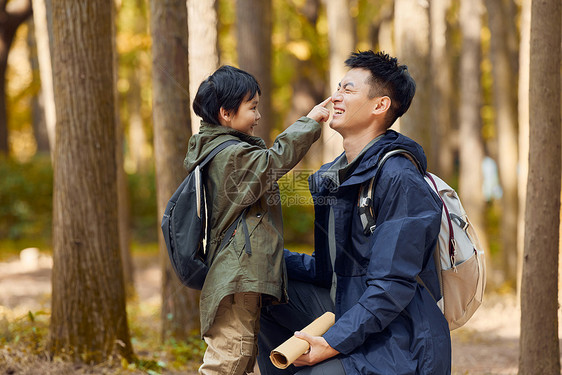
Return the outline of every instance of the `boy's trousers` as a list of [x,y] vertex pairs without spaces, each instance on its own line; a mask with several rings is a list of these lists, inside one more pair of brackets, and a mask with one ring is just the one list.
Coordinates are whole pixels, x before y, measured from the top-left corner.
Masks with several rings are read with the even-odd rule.
[[259,331],[261,300],[261,293],[247,292],[249,293],[238,293],[225,297],[220,303],[213,324],[203,337],[208,346],[203,359],[203,363],[199,369],[199,374],[210,375],[240,375],[253,372],[257,351],[257,335]]

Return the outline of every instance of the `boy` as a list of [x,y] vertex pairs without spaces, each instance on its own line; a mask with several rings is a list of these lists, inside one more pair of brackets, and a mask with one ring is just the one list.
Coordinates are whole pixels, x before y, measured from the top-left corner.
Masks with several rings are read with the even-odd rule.
[[[329,98],[312,109],[308,116],[300,119],[279,135],[271,148],[267,149],[263,140],[252,135],[261,117],[258,108],[261,91],[255,78],[248,73],[230,66],[223,66],[201,83],[193,103],[194,112],[202,118],[200,132],[190,138],[185,164],[189,172],[219,144],[227,140],[235,139],[241,142],[228,147],[216,155],[204,172],[206,192],[209,203],[207,257],[210,268],[203,287],[200,301],[201,333],[208,346],[199,374],[242,374],[253,371],[257,348],[257,335],[259,331],[260,309],[262,305],[287,301],[287,279],[283,253],[282,220],[278,186],[275,181],[299,162],[320,135],[321,127],[319,123],[328,119],[329,111],[326,107]],[[220,247],[228,227],[240,218],[236,230],[224,247]]]

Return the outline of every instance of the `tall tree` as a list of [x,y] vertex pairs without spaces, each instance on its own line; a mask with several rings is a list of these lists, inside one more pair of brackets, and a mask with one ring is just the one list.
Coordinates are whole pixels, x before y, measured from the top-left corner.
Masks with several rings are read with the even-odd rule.
[[273,112],[271,103],[272,83],[272,76],[271,72],[272,64],[272,50],[271,46],[272,24],[272,0],[236,0],[236,13],[238,22],[237,29],[237,41],[238,60],[240,68],[247,71],[255,76],[260,85],[262,93],[260,98],[259,109],[262,119],[259,126],[255,128],[255,134],[263,139],[269,145],[273,119]]
[[8,55],[13,39],[18,28],[32,13],[31,0],[20,0],[16,1],[0,0],[0,154],[8,154],[9,150],[8,139],[7,116],[5,83]]
[[[330,70],[329,89],[331,94],[336,90],[340,81],[345,74],[346,70],[344,62],[355,49],[355,36],[353,20],[350,13],[350,5],[349,0],[325,0],[328,23],[329,54]],[[324,163],[334,160],[334,158],[343,152],[343,140],[340,134],[331,129],[328,122],[323,123],[322,137],[323,145],[323,158]]]
[[[50,146],[45,119],[44,102],[40,90],[35,91],[31,100],[32,127],[38,153],[45,154],[50,154]],[[33,82],[39,82],[39,65],[38,61],[34,22],[31,18],[28,22],[28,28],[27,39],[30,53],[29,54],[29,59],[32,72]]]
[[[116,42],[117,36],[117,28],[114,21],[112,24],[112,50],[114,62],[112,66],[113,68],[113,87],[115,119],[116,167],[118,202],[118,222],[119,244],[123,267],[124,281],[126,297],[131,298],[135,297],[134,275],[134,271],[130,245],[130,216],[129,193],[127,185],[127,179],[124,167],[124,131],[119,110],[118,101],[118,91],[117,87],[118,75],[118,54]],[[115,11],[117,11],[115,1],[111,1]]]
[[486,4],[491,35],[490,55],[492,64],[493,88],[493,100],[499,150],[498,154],[499,176],[503,192],[501,200],[502,213],[501,228],[501,239],[503,260],[502,264],[505,281],[515,283],[517,268],[517,215],[518,211],[517,174],[518,157],[517,136],[517,88],[516,73],[513,69],[509,44],[509,31],[515,29],[507,24],[516,22],[513,17],[506,17],[510,0],[486,0]]
[[518,91],[518,123],[519,127],[518,146],[519,151],[518,180],[518,199],[519,203],[518,218],[517,245],[518,260],[517,263],[517,290],[518,302],[520,299],[522,268],[524,247],[525,219],[525,204],[527,188],[529,145],[529,76],[530,70],[529,66],[530,58],[530,28],[531,0],[522,0],[521,9],[519,64]]
[[148,32],[148,3],[144,0],[129,0],[121,3],[118,14],[119,37],[121,53],[119,57],[123,62],[120,66],[120,79],[128,81],[128,88],[123,94],[123,107],[126,111],[128,121],[124,127],[127,132],[127,154],[128,168],[137,173],[146,174],[152,166],[152,139],[148,140],[151,123],[147,127],[147,122],[143,115],[143,97],[147,90],[147,86],[142,83],[146,80],[145,75],[150,75],[150,70],[146,65],[146,56],[150,53],[142,46]]
[[454,158],[452,146],[450,140],[451,135],[452,77],[450,59],[447,46],[447,12],[451,4],[451,0],[435,0],[430,3],[430,70],[432,79],[431,94],[431,121],[430,125],[431,145],[432,149],[430,153],[436,159],[433,164],[435,171],[447,181],[452,179],[454,166],[453,162]]
[[[198,88],[201,82],[218,68],[219,61],[218,50],[218,32],[217,27],[218,23],[216,0],[187,0],[188,27],[189,35],[189,83],[190,103],[193,103]],[[196,116],[190,104],[192,132],[197,133],[199,129],[200,122],[200,118]]]
[[530,112],[530,138],[529,171],[526,203],[525,238],[521,292],[521,326],[519,368],[519,375],[536,374],[561,374],[558,328],[558,273],[561,177],[561,34],[562,7],[559,0],[535,1],[531,4],[531,13],[529,98]]
[[52,27],[49,28],[47,15],[50,14],[50,1],[42,0],[33,0],[33,12],[34,28],[40,79],[41,83],[41,97],[44,116],[43,116],[47,132],[50,149],[54,151],[56,114],[53,87],[51,48],[52,40]]
[[[183,160],[187,151],[187,143],[191,134],[189,104],[187,7],[185,0],[150,0],[153,71],[153,115],[155,162],[157,184],[158,218],[162,217],[168,200],[185,176]],[[171,337],[182,340],[186,339],[191,331],[198,328],[198,303],[199,293],[181,285],[171,266],[162,234],[159,229],[159,245],[161,257],[162,279],[162,340]]]
[[481,19],[481,10],[482,4],[480,0],[461,0],[459,18],[462,37],[462,50],[460,60],[460,100],[459,149],[460,163],[459,190],[463,200],[463,204],[475,227],[484,248],[487,249],[487,242],[484,231],[485,225],[485,202],[481,188],[483,180],[482,167],[482,162],[484,155],[484,149],[481,131],[481,120],[480,116],[481,102],[480,64],[481,60],[481,41],[480,36],[482,24]]
[[396,54],[401,62],[408,65],[408,70],[416,82],[416,94],[408,111],[400,120],[400,131],[414,139],[422,145],[428,157],[428,169],[435,170],[436,160],[432,154],[430,131],[431,126],[431,110],[432,104],[431,100],[430,61],[429,45],[430,41],[429,30],[429,3],[415,0],[396,0],[394,14],[395,24],[395,38]]
[[101,362],[117,351],[130,362],[133,356],[125,306],[125,292],[121,257],[119,251],[115,146],[115,104],[112,93],[114,88],[112,41],[113,11],[112,0],[83,3],[72,0],[60,0],[52,3],[54,44],[54,89],[57,112],[57,133],[54,158],[53,240],[52,309],[49,349],[52,355],[70,355],[74,360]]
[[[318,26],[321,4],[320,0],[306,0],[300,8],[296,9],[296,15],[291,12],[276,17],[277,24],[274,28],[283,30],[285,38],[282,43],[286,45],[297,45],[300,41],[299,47],[306,43],[307,47],[301,51],[308,51],[299,55],[300,50],[287,48],[291,52],[290,63],[295,73],[291,81],[292,92],[291,97],[291,105],[284,120],[283,124],[291,124],[300,117],[307,114],[314,106],[325,98],[326,87],[323,68],[324,66],[322,48],[319,48],[317,39],[321,38],[316,31]],[[322,142],[315,142],[303,160],[304,165],[316,168],[322,165]],[[303,25],[299,29],[300,35],[294,29],[290,34],[285,32],[290,27],[286,26],[292,22]],[[313,38],[306,38],[311,34]]]
[[129,116],[128,127],[128,142],[130,146],[128,151],[135,171],[141,173],[146,173],[149,168],[150,160],[150,155],[147,151],[149,143],[145,126],[141,112],[142,110],[142,87],[141,68],[134,66],[131,70],[128,80],[129,84],[129,89],[126,95],[127,107]]
[[[375,28],[373,26],[373,38],[374,44],[378,45],[378,49],[394,56],[393,35],[394,6],[393,2],[388,1],[384,1],[380,8],[378,22]],[[368,6],[370,6],[370,2],[368,2]]]

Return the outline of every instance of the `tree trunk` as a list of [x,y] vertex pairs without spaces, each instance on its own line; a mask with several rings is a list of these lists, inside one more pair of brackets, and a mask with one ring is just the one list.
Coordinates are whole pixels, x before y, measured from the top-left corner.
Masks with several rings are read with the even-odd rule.
[[[117,84],[118,78],[118,53],[116,44],[117,34],[115,19],[112,23],[112,50],[114,63],[113,64],[113,87],[116,134],[115,132],[116,147],[115,151],[116,159],[117,186],[118,198],[118,227],[120,251],[123,267],[124,281],[126,297],[130,299],[136,296],[134,282],[134,271],[130,245],[130,216],[129,193],[127,183],[127,178],[124,167],[124,130],[120,115]],[[116,6],[113,0],[112,5],[116,12]]]
[[262,94],[260,98],[259,111],[262,117],[259,124],[255,129],[255,135],[264,139],[267,145],[270,145],[270,135],[274,120],[274,116],[271,103],[272,87],[272,79],[271,70],[272,64],[271,57],[272,51],[271,46],[272,24],[272,4],[271,0],[237,0],[236,5],[236,11],[238,23],[237,28],[237,46],[239,67],[255,76],[260,85]]
[[517,100],[516,95],[517,81],[512,78],[517,76],[512,69],[511,54],[508,43],[509,39],[509,30],[514,29],[507,24],[516,21],[512,18],[504,17],[508,10],[504,0],[486,0],[491,36],[490,52],[491,56],[493,81],[493,99],[498,142],[498,162],[500,182],[503,190],[501,201],[502,205],[501,236],[504,281],[515,285],[517,268],[517,215],[518,211],[517,180],[518,151],[517,146]]
[[562,8],[559,0],[532,1],[531,12],[530,57],[530,140],[529,171],[526,203],[525,238],[521,298],[521,324],[519,374],[561,374],[558,330],[558,262],[560,213],[561,169],[561,78],[560,70],[561,57],[561,26]]
[[462,50],[460,60],[460,99],[459,150],[460,160],[459,191],[462,198],[464,207],[476,229],[484,249],[488,249],[485,233],[485,202],[482,190],[483,175],[482,170],[482,162],[484,155],[484,150],[481,132],[481,120],[480,116],[481,104],[481,73],[480,69],[481,57],[481,42],[480,38],[481,26],[481,2],[477,0],[466,1],[462,0],[459,17],[462,36]]
[[[355,39],[353,21],[350,12],[350,7],[349,0],[326,0],[326,5],[328,24],[330,74],[328,95],[331,95],[337,88],[341,80],[347,71],[345,61],[355,49]],[[343,152],[343,139],[341,135],[330,128],[329,122],[324,122],[322,131],[323,151],[323,163],[330,162]]]
[[[200,84],[205,79],[217,69],[219,64],[218,51],[218,29],[217,31],[218,20],[216,8],[216,0],[187,0],[187,7],[189,38],[189,85],[190,102],[192,104]],[[199,130],[200,123],[201,119],[197,116],[190,104],[191,121],[192,131],[195,135]]]
[[382,7],[381,11],[380,24],[378,25],[378,29],[375,35],[376,37],[376,44],[374,39],[373,44],[378,45],[379,50],[394,56],[393,33],[394,5],[393,3],[385,2]]
[[408,111],[400,120],[400,131],[421,144],[428,158],[428,170],[436,170],[436,160],[433,156],[430,137],[431,105],[431,92],[429,46],[429,13],[428,6],[417,0],[395,0],[395,38],[396,54],[400,62],[407,65],[410,73],[416,82],[416,94]]
[[150,162],[148,149],[149,147],[145,126],[141,113],[142,109],[142,85],[139,68],[133,68],[129,77],[130,88],[127,93],[127,104],[129,112],[129,125],[128,130],[129,140],[129,154],[134,166],[134,171],[138,173],[145,173],[148,171]]
[[525,202],[526,198],[529,158],[529,71],[530,49],[530,24],[531,0],[522,0],[521,13],[521,37],[519,55],[518,104],[518,121],[519,129],[518,144],[519,148],[518,183],[518,200],[519,204],[518,217],[517,246],[518,259],[517,264],[517,300],[520,301],[521,282],[525,232]]
[[[318,66],[321,59],[317,56],[311,56],[308,58],[300,58],[295,56],[292,63],[295,67],[295,75],[292,79],[291,85],[292,89],[291,102],[291,107],[284,119],[284,124],[291,124],[301,117],[306,115],[314,106],[325,98],[326,87],[324,75],[322,73],[322,66]],[[307,0],[297,11],[304,15],[308,23],[307,27],[317,29],[318,25],[320,6],[320,0]],[[318,168],[323,164],[322,151],[322,142],[315,142],[311,147],[309,151],[303,159],[301,164],[307,167]],[[300,34],[297,38],[305,38],[304,34]],[[282,42],[287,44],[290,38],[288,38]],[[314,40],[310,42],[314,45]]]
[[436,170],[437,160],[432,154],[435,148],[432,144],[430,133],[431,111],[432,104],[431,100],[430,61],[430,52],[429,48],[430,38],[429,15],[428,3],[423,3],[416,0],[396,0],[394,13],[395,17],[394,29],[396,53],[401,63],[406,64],[410,73],[416,82],[416,94],[408,111],[399,121],[399,128],[401,132],[415,140],[422,145],[427,157],[429,170]]
[[[50,154],[50,147],[45,118],[44,101],[41,92],[34,92],[31,101],[32,125],[34,137],[36,142],[37,152],[41,154]],[[31,18],[28,24],[28,30],[27,37],[30,53],[30,64],[32,71],[33,82],[40,82],[39,71],[39,66],[37,52],[37,47],[34,22]]]
[[54,158],[53,244],[52,305],[49,350],[52,355],[67,355],[76,361],[101,362],[117,351],[128,361],[132,360],[133,354],[127,321],[122,263],[119,251],[115,146],[115,103],[113,99],[113,71],[112,36],[113,8],[111,0],[83,3],[72,0],[61,0],[53,3],[53,27],[55,56],[54,63],[54,88],[57,112],[57,133]]
[[52,42],[50,36],[52,34],[49,30],[47,14],[47,7],[51,3],[44,0],[33,0],[33,14],[38,63],[41,85],[41,92],[42,104],[44,111],[44,118],[50,149],[54,151],[55,137],[55,132],[56,114],[53,87],[53,79],[51,50],[50,43]]
[[430,153],[435,158],[433,165],[435,172],[441,176],[445,181],[451,181],[453,176],[454,162],[454,156],[451,138],[452,77],[447,46],[447,24],[446,19],[447,11],[450,6],[450,0],[435,0],[430,3],[430,25],[431,29],[430,58],[430,66],[432,81],[431,92],[431,118],[430,129],[432,149]]
[[116,124],[116,156],[117,178],[118,206],[119,244],[123,267],[124,281],[126,296],[129,299],[136,297],[133,260],[131,252],[131,230],[130,225],[131,221],[129,195],[129,191],[127,181],[127,176],[124,169],[124,134],[123,125],[117,113]]
[[[187,151],[187,143],[191,134],[189,106],[188,49],[187,9],[185,0],[150,0],[153,68],[153,112],[155,163],[157,184],[158,218],[161,219],[168,201],[185,176],[183,160]],[[162,277],[162,339],[165,340],[170,337],[180,340],[185,340],[193,330],[198,329],[199,319],[198,303],[199,293],[181,285],[171,267],[163,237],[159,227],[159,245],[161,257]]]
[[10,6],[7,6],[8,1],[2,0],[0,3],[0,154],[9,155],[9,141],[7,123],[7,116],[6,99],[5,84],[8,55],[13,39],[18,27],[32,14],[31,0],[10,1]]

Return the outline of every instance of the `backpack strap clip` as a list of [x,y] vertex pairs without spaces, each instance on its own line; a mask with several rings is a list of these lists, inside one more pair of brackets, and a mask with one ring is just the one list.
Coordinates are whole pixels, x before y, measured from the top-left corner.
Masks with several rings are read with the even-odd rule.
[[379,176],[381,172],[382,167],[388,158],[399,154],[404,156],[413,163],[420,172],[423,170],[416,158],[408,151],[404,149],[396,149],[388,152],[382,156],[378,162],[378,168],[373,177],[371,178],[367,188],[364,184],[360,187],[358,203],[358,211],[363,229],[363,233],[367,236],[371,235],[374,231],[376,227],[376,220],[372,205],[373,201],[374,191]]
[[372,186],[375,179],[371,179],[370,183],[368,188],[362,185],[360,189],[359,195],[358,206],[358,211],[363,229],[363,233],[367,236],[371,235],[374,231],[376,227],[376,221],[374,215],[372,211],[372,194],[370,194],[372,191]]

